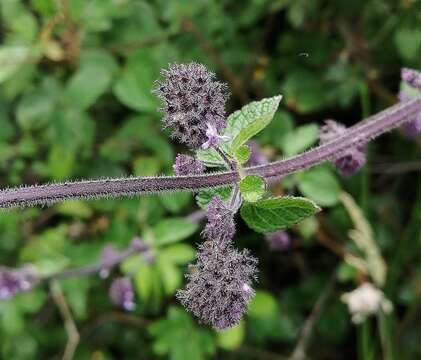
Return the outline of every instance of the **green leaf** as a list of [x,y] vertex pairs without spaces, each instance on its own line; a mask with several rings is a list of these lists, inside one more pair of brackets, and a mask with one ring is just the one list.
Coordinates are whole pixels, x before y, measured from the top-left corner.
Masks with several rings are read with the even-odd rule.
[[24,63],[26,59],[29,54],[29,48],[22,46],[2,46],[0,49],[0,83],[4,81],[15,74]]
[[235,112],[230,115],[227,120],[227,126],[225,130],[224,135],[231,138],[230,151],[231,154],[235,154],[238,148],[268,125],[272,119],[277,109],[282,98],[282,96],[277,96],[250,103],[242,107],[242,109]]
[[158,196],[162,204],[165,208],[167,210],[172,213],[178,213],[190,203],[192,196],[190,193],[186,192],[182,192],[176,193],[177,192],[173,192],[169,193],[164,193]]
[[192,235],[198,228],[198,224],[189,222],[182,218],[173,218],[171,219],[167,219],[160,222],[152,229],[151,233],[154,240],[154,244],[160,246],[162,245],[180,241]]
[[402,28],[395,32],[395,43],[398,51],[401,56],[404,60],[410,61],[420,57],[419,56],[421,49],[421,30],[418,28]]
[[255,317],[259,318],[266,317],[273,317],[277,314],[278,310],[278,304],[275,298],[268,292],[259,290],[251,301],[249,306],[249,310],[248,312],[251,317]]
[[240,191],[244,199],[249,202],[255,202],[262,198],[265,192],[266,188],[266,182],[262,177],[254,175],[250,175],[241,180],[239,185]]
[[235,154],[235,158],[240,164],[244,164],[245,163],[249,160],[251,153],[250,147],[246,145],[242,145],[236,150]]
[[205,360],[210,355],[215,352],[215,345],[210,331],[206,329],[198,327],[189,314],[182,309],[177,307],[170,307],[166,318],[156,321],[149,327],[149,331],[154,338],[154,343],[153,347],[155,352],[159,355],[168,355],[167,358],[174,360]]
[[233,350],[239,347],[243,343],[245,336],[245,325],[242,320],[239,324],[231,328],[222,331],[218,331],[217,336],[217,343],[220,348],[227,350]]
[[201,209],[206,209],[208,204],[212,199],[213,197],[218,196],[222,199],[220,200],[226,201],[230,198],[231,192],[231,187],[220,187],[222,188],[218,188],[214,189],[214,188],[198,191],[200,192],[196,195],[196,201],[199,207],[203,208]]
[[320,209],[315,203],[308,199],[296,197],[277,197],[258,201],[254,203],[245,203],[241,209],[241,215],[242,217],[249,227],[258,232],[263,233],[272,232],[281,229],[287,228],[320,211]]
[[132,53],[128,58],[127,62],[115,85],[113,90],[118,99],[125,105],[135,110],[151,112],[155,112],[159,105],[158,98],[151,92],[155,80],[159,78],[159,74],[161,67],[167,66],[167,60],[172,59],[173,54],[172,49],[168,46],[161,45],[153,48],[145,49],[141,49]]
[[298,187],[302,194],[311,199],[322,206],[333,206],[338,202],[341,189],[339,182],[332,171],[327,167],[317,167],[297,175],[298,183]]
[[196,152],[196,158],[202,162],[205,166],[210,167],[221,167],[225,165],[224,161],[218,153],[212,148],[206,149],[208,150],[198,149]]
[[97,51],[86,54],[83,59],[80,67],[69,80],[65,91],[65,95],[69,104],[83,110],[88,108],[95,103],[99,96],[103,94],[108,88],[117,69],[117,64],[111,55]]
[[289,156],[294,155],[300,153],[305,150],[312,145],[318,140],[319,136],[319,130],[317,124],[310,124],[298,127],[294,130],[290,132],[287,136],[283,137],[282,145],[282,149],[285,155]]

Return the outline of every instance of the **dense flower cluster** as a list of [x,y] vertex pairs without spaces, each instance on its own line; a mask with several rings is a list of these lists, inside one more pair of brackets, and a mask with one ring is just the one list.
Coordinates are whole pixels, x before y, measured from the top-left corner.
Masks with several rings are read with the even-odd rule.
[[198,148],[204,144],[208,139],[206,132],[208,129],[208,124],[220,134],[225,127],[225,105],[227,98],[227,89],[226,85],[215,80],[215,74],[208,71],[204,65],[192,62],[187,64],[171,64],[168,69],[161,72],[164,80],[156,82],[155,92],[159,98],[163,101],[163,106],[161,110],[164,114],[163,123],[165,128],[170,128],[172,137],[192,148]]
[[190,267],[191,272],[186,275],[188,282],[185,289],[177,291],[177,296],[184,306],[203,322],[211,325],[217,329],[225,329],[238,324],[247,309],[248,303],[254,294],[251,284],[256,275],[256,266],[257,260],[249,254],[248,250],[239,251],[233,248],[231,244],[223,246],[211,240],[207,241],[199,246],[196,263]]
[[182,154],[178,154],[174,163],[173,168],[176,175],[179,176],[199,174],[203,173],[205,169],[204,165],[198,160],[191,156]]
[[109,295],[112,302],[117,306],[121,307],[126,310],[130,311],[134,310],[135,306],[134,300],[135,296],[134,290],[132,284],[131,279],[127,277],[122,277],[114,280],[111,285],[109,291]]
[[177,292],[177,297],[183,305],[204,323],[212,325],[215,329],[224,329],[236,325],[246,311],[249,301],[254,295],[254,291],[251,286],[256,277],[256,268],[257,260],[249,254],[248,250],[239,251],[234,248],[232,242],[235,231],[234,214],[230,209],[219,197],[215,197],[208,206],[208,222],[202,233],[205,242],[199,246],[196,259],[196,263],[190,266],[190,271],[186,276],[188,280],[186,288]]
[[[341,153],[333,157],[331,160],[339,172],[342,176],[347,177],[351,176],[357,172],[365,163],[366,159],[365,153],[366,145],[365,144],[352,147]],[[346,130],[345,126],[333,120],[326,120],[320,131],[320,143],[324,144],[342,135]]]
[[27,265],[19,269],[11,269],[4,267],[0,267],[0,300],[8,299],[14,296],[18,293],[24,291],[30,291],[37,281],[37,276],[34,268],[30,265]]

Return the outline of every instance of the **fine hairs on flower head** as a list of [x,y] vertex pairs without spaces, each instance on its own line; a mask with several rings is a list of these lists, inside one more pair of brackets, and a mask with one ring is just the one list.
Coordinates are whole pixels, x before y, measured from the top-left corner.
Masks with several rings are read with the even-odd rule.
[[[332,157],[332,162],[342,176],[347,177],[354,175],[365,163],[366,159],[365,151],[366,147],[366,143],[352,147],[341,153]],[[346,127],[343,125],[333,120],[326,120],[324,125],[320,128],[320,144],[325,144],[339,137],[346,132]]]
[[218,197],[214,197],[208,206],[208,222],[202,233],[205,242],[199,246],[196,258],[196,263],[190,266],[190,272],[186,276],[188,281],[185,289],[177,291],[177,297],[183,305],[204,323],[210,325],[219,330],[225,329],[237,325],[246,311],[249,302],[254,295],[252,283],[256,278],[257,269],[256,268],[257,260],[249,254],[248,250],[239,251],[234,248],[232,242],[235,231],[234,214],[227,205]]
[[204,65],[192,62],[187,64],[171,64],[167,70],[162,70],[161,74],[164,79],[156,82],[154,93],[163,101],[163,106],[160,110],[164,113],[163,123],[165,128],[171,129],[171,136],[191,148],[198,148],[208,141],[207,131],[214,128],[219,134],[225,129],[225,104],[228,97],[226,85],[215,80],[215,74],[207,70]]

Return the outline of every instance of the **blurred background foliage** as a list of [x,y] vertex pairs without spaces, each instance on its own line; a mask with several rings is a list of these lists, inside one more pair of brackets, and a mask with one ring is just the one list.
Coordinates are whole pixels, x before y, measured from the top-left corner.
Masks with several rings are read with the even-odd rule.
[[[159,105],[150,88],[168,62],[203,62],[231,87],[229,113],[250,101],[280,93],[285,96],[273,123],[257,138],[267,156],[273,159],[296,154],[318,143],[318,129],[324,119],[334,118],[349,125],[396,102],[401,66],[421,68],[421,2],[416,0],[241,0],[0,0],[0,186],[4,187],[72,179],[172,173],[171,166],[176,153],[184,150],[160,131]],[[200,232],[199,225],[186,222],[183,218],[197,208],[192,194],[83,202],[75,201],[48,207],[0,213],[0,264],[11,266],[32,262],[45,274],[94,262],[106,243],[123,249],[138,234],[153,247],[155,260],[151,263],[134,257],[121,265],[120,272],[134,274],[138,306],[133,313],[124,313],[112,306],[107,295],[109,281],[93,276],[62,281],[60,285],[81,337],[74,357],[78,359],[281,359],[292,352],[300,338],[300,331],[318,298],[328,291],[329,297],[314,326],[308,353],[311,359],[380,359],[380,349],[390,342],[389,359],[420,359],[421,211],[420,140],[407,140],[394,131],[370,145],[368,166],[348,180],[340,179],[329,164],[287,178],[273,187],[276,194],[301,194],[313,198],[325,211],[291,230],[291,246],[285,251],[271,251],[262,236],[249,232],[239,220],[238,247],[248,246],[260,261],[260,281],[248,315],[237,328],[220,333],[201,326],[174,301],[175,290],[182,286],[186,264],[193,259]],[[353,224],[337,197],[343,189],[351,193],[372,226],[388,268],[385,292],[396,308],[381,327],[382,342],[374,319],[358,327],[352,325],[346,307],[339,299],[341,293],[353,289],[364,277],[342,261],[346,251],[358,251],[346,235]],[[67,341],[65,326],[47,285],[0,304],[0,358],[5,359],[35,359],[60,358]],[[333,288],[326,285],[336,270],[339,276]]]

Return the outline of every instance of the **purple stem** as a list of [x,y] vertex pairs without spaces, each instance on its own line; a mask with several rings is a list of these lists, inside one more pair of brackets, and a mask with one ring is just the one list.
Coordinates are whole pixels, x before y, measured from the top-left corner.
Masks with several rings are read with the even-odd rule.
[[[39,185],[7,189],[0,191],[0,208],[24,207],[38,205],[49,205],[61,201],[71,199],[88,199],[127,196],[177,191],[197,191],[201,189],[231,185],[238,182],[239,176],[235,171],[189,176],[135,177],[131,178],[107,179]],[[401,102],[377,114],[372,116],[348,129],[343,135],[323,145],[291,158],[264,165],[245,168],[246,174],[253,174],[262,176],[270,180],[278,179],[292,173],[310,168],[325,161],[350,147],[365,143],[388,131],[400,126],[413,118],[415,114],[421,111],[421,96],[406,102]]]

